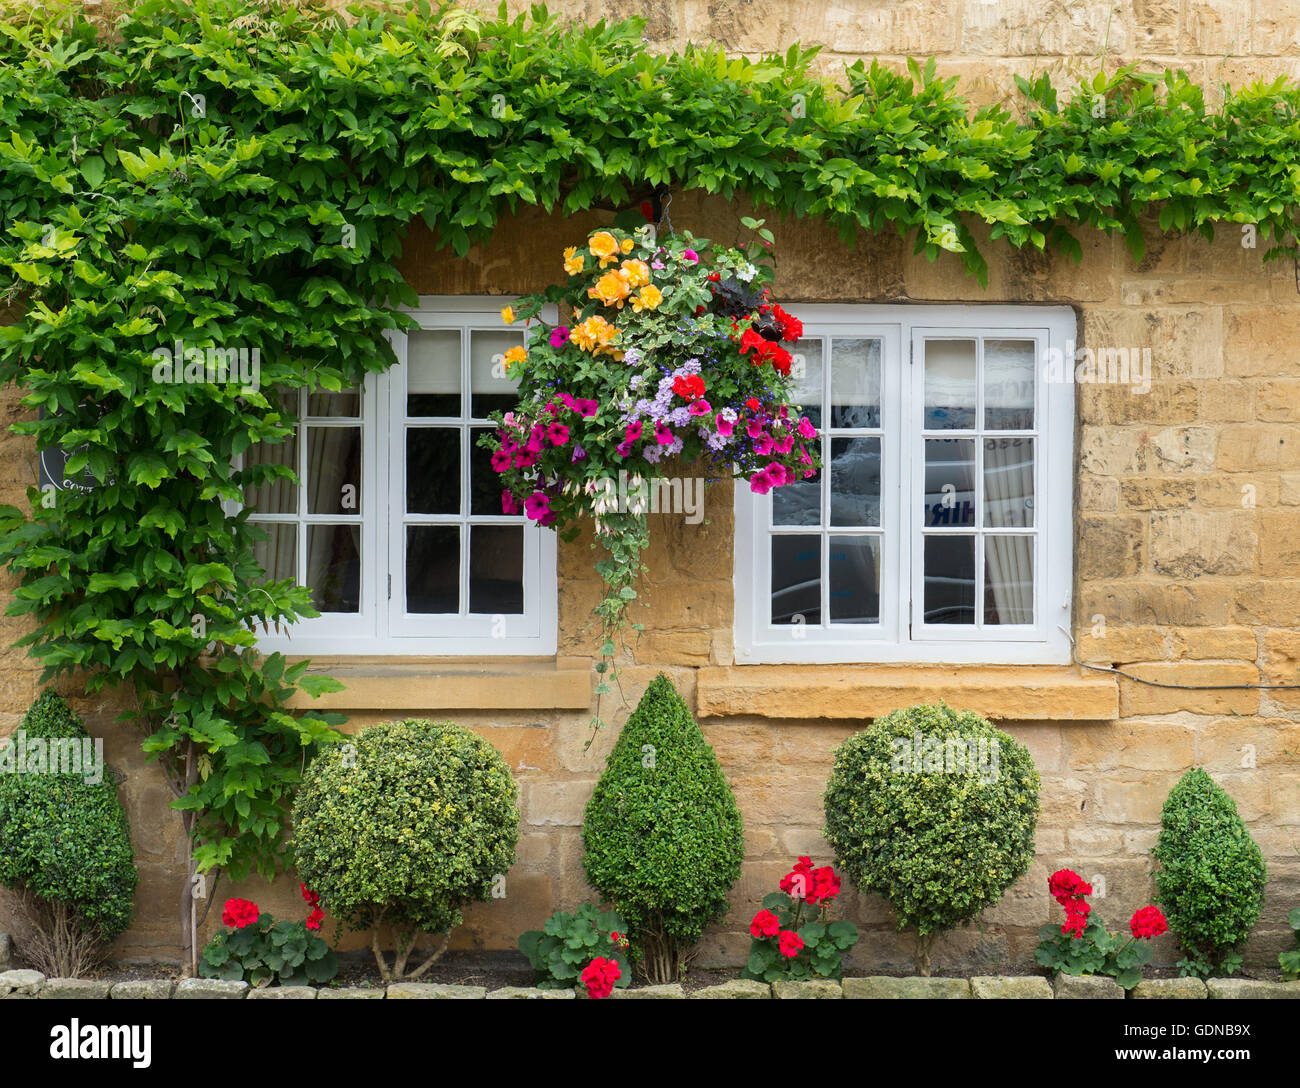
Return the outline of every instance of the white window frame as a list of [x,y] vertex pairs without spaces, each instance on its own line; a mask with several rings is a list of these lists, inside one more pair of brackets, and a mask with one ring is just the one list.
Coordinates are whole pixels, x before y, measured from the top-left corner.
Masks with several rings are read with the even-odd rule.
[[[517,518],[483,516],[432,518],[406,515],[405,426],[407,334],[386,333],[398,361],[383,374],[367,374],[363,386],[362,430],[361,571],[362,612],[325,614],[297,621],[286,635],[259,636],[258,648],[266,652],[320,656],[548,656],[556,653],[558,638],[557,573],[557,540],[555,532],[524,522],[524,613],[504,616],[406,613],[402,608],[405,591],[405,524],[435,521],[462,526],[461,582],[468,580],[466,524],[482,523],[518,524]],[[471,432],[469,388],[469,330],[501,331],[500,310],[510,299],[460,296],[420,296],[418,306],[407,311],[424,330],[451,329],[462,331],[462,418],[440,417],[437,423]],[[272,520],[304,524],[302,516],[258,514],[257,524]],[[295,440],[299,443],[299,466],[305,465],[305,431],[301,425]],[[467,485],[468,464],[461,458],[462,487]],[[306,533],[299,531],[300,568]],[[318,514],[305,522],[340,520]],[[553,323],[556,314],[543,311],[542,318]]]
[[[1069,634],[1073,556],[1074,387],[1071,381],[1047,382],[1043,365],[1048,350],[1060,351],[1067,372],[1073,369],[1076,317],[1069,307],[954,305],[790,305],[803,322],[806,337],[880,338],[882,342],[881,616],[879,624],[771,625],[771,496],[757,496],[740,480],[735,485],[734,643],[736,664],[900,663],[1065,664],[1071,661]],[[924,485],[923,374],[919,344],[922,338],[975,338],[981,346],[983,337],[1037,340],[1038,351],[1035,381],[1035,624],[1031,626],[927,625],[920,621],[923,603],[922,528],[917,496]],[[930,432],[934,437],[982,437],[983,426],[974,431]],[[982,561],[984,528],[975,528],[977,568]],[[982,382],[977,407],[979,424],[984,423]],[[826,579],[829,547],[822,549],[822,578]],[[819,530],[808,526],[803,532],[827,534],[825,517]],[[823,382],[829,381],[830,355],[824,359]],[[982,473],[976,472],[977,503],[983,487]],[[794,535],[804,527],[786,527]]]

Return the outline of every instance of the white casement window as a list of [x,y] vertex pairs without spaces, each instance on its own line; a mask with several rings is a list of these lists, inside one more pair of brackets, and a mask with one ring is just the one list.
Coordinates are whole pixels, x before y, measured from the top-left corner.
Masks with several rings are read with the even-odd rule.
[[259,638],[259,647],[298,654],[523,655],[556,652],[556,536],[517,516],[502,515],[497,476],[476,440],[489,427],[488,413],[513,405],[516,390],[501,366],[504,351],[523,342],[522,327],[508,328],[500,320],[500,299],[424,298],[413,315],[421,329],[391,337],[398,363],[383,374],[369,374],[361,391],[294,393],[299,424],[294,438],[278,446],[254,449],[248,455],[291,465],[303,484],[274,481],[248,497],[257,510],[250,518],[272,536],[258,549],[258,559],[273,579],[293,578],[310,589],[320,618],[300,620],[287,635]]
[[1067,307],[791,306],[803,321],[806,335],[793,349],[799,401],[821,434],[823,468],[814,478],[755,496],[743,482],[736,485],[735,642],[737,663],[862,662],[1068,663],[1072,552],[1073,384],[1056,378],[1073,367],[1075,316]]

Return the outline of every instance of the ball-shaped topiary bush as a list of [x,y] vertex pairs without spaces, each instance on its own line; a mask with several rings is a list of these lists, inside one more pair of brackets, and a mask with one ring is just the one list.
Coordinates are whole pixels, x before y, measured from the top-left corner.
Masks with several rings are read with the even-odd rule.
[[[354,929],[372,929],[372,948],[383,978],[419,978],[444,951],[468,901],[490,899],[494,883],[514,864],[519,822],[518,788],[504,759],[492,745],[472,731],[449,722],[402,720],[367,728],[346,743],[331,746],[309,765],[295,802],[292,848],[301,882],[320,895],[323,906]],[[408,957],[421,933],[447,935],[432,955],[410,973],[405,970]],[[381,948],[379,928],[390,925],[396,937],[395,960],[390,968]]]
[[943,704],[896,710],[850,738],[838,748],[825,796],[826,836],[840,865],[863,891],[878,893],[891,902],[901,928],[914,927],[917,937],[917,968],[928,976],[932,935],[970,922],[1028,870],[1034,855],[1034,836],[1039,808],[1039,776],[1026,748],[973,712],[960,712]]
[[1187,957],[1179,965],[1185,975],[1231,974],[1242,962],[1234,947],[1247,938],[1261,911],[1267,872],[1260,847],[1253,841],[1232,799],[1202,768],[1193,768],[1171,790],[1163,806],[1161,831],[1153,854],[1160,867],[1156,873],[1157,901],[1164,909],[1169,926]]
[[118,800],[115,781],[103,777],[102,744],[97,750],[79,718],[56,693],[48,690],[37,699],[0,755],[0,882],[16,892],[33,934],[25,955],[43,973],[65,978],[84,974],[102,959],[109,943],[130,927],[133,917],[133,900],[138,881],[125,811]]
[[725,914],[728,891],[739,876],[744,850],[742,817],[715,756],[687,705],[664,674],[657,675],[623,728],[586,809],[583,833],[585,847],[584,864],[590,884],[626,919],[645,974],[654,982],[676,981],[705,927]]

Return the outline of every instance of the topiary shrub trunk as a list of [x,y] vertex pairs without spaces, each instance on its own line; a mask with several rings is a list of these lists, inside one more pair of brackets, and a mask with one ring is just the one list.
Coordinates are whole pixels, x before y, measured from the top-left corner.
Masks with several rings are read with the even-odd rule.
[[628,924],[643,973],[652,983],[672,982],[680,977],[704,928],[726,914],[728,892],[739,875],[744,852],[743,821],[730,788],[691,711],[665,675],[657,675],[622,730],[586,810],[583,830],[585,871],[592,886],[619,911]]
[[1267,872],[1261,850],[1250,835],[1233,799],[1200,767],[1188,771],[1171,790],[1162,808],[1161,832],[1153,854],[1160,867],[1156,873],[1157,901],[1164,909],[1168,923],[1186,956],[1179,964],[1182,973],[1203,977],[1234,972],[1242,962],[1234,947],[1246,940],[1261,911]]
[[888,900],[897,914],[899,929],[915,928],[917,971],[930,976],[932,941],[941,932],[970,922],[1028,870],[1033,860],[1040,779],[1027,748],[974,713],[940,705],[896,710],[848,739],[837,750],[825,797],[826,835],[838,862],[862,891],[878,893]]
[[83,976],[102,961],[110,943],[130,926],[133,918],[133,900],[138,881],[125,811],[118,800],[114,781],[103,779],[102,748],[93,747],[80,719],[56,693],[47,691],[32,705],[16,733],[0,751],[0,882],[14,891],[33,935],[23,953],[38,970],[53,977]]

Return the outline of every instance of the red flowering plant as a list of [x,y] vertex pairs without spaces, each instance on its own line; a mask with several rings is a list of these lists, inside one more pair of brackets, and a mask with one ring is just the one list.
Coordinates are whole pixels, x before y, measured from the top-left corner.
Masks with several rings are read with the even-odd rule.
[[627,926],[615,911],[602,912],[595,906],[584,903],[573,913],[557,912],[548,919],[542,930],[525,932],[517,944],[537,973],[535,986],[545,989],[569,989],[581,981],[591,999],[608,997],[613,988],[626,988],[632,982],[628,959],[629,940],[626,935]]
[[300,883],[300,892],[309,910],[306,920],[276,922],[270,914],[262,912],[254,902],[237,898],[229,898],[223,907],[222,920],[227,929],[217,934],[204,950],[200,958],[199,971],[201,977],[250,982],[251,986],[323,984],[334,978],[338,971],[337,953],[317,934],[325,915],[319,906],[319,895]]
[[779,883],[780,890],[764,897],[761,908],[750,922],[751,954],[741,977],[770,983],[782,979],[838,978],[842,977],[842,956],[860,939],[856,926],[848,920],[828,921],[829,907],[840,892],[840,879],[831,866],[813,868],[810,857],[800,857],[791,871]]
[[1166,919],[1158,908],[1150,905],[1136,910],[1129,921],[1130,937],[1108,932],[1099,917],[1091,913],[1091,906],[1085,898],[1093,893],[1091,885],[1072,871],[1063,869],[1049,876],[1049,891],[1063,909],[1067,918],[1063,925],[1047,924],[1039,929],[1040,943],[1036,951],[1036,961],[1054,971],[1074,975],[1104,975],[1112,977],[1122,988],[1131,989],[1141,980],[1141,968],[1152,959],[1149,940],[1168,931]]
[[[526,322],[526,344],[503,353],[503,373],[518,384],[518,402],[512,410],[492,415],[497,427],[479,438],[500,481],[502,512],[518,513],[573,540],[586,518],[608,556],[595,564],[606,591],[595,612],[602,626],[598,695],[610,690],[608,673],[644,568],[641,556],[648,543],[647,512],[657,512],[674,492],[658,484],[673,461],[697,464],[706,482],[735,476],[759,494],[814,475],[820,466],[818,431],[795,404],[790,345],[803,335],[802,323],[769,298],[771,235],[758,220],[745,219],[757,239],[741,248],[725,247],[690,235],[659,235],[651,225],[632,233],[615,228],[599,230],[564,252],[565,283],[519,300],[501,312],[506,323]],[[548,304],[559,304],[559,323],[552,325],[540,318]]]

